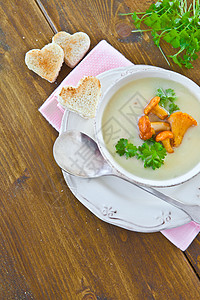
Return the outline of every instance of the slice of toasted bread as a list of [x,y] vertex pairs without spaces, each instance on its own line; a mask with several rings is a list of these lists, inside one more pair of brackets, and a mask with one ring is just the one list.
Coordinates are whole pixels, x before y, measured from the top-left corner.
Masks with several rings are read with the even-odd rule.
[[101,92],[101,86],[100,82],[96,77],[88,76],[83,78],[79,81],[79,82],[77,87],[67,86],[68,87],[63,87],[58,97],[58,100],[61,105],[65,108],[77,113],[83,117],[87,119],[96,117],[95,116],[96,110]]
[[54,35],[52,42],[57,43],[64,51],[65,58],[65,62],[68,66],[72,68],[76,66],[78,63],[84,56],[88,50],[90,46],[90,40],[89,36],[85,33],[81,32],[78,32],[72,35],[66,32],[62,31]]
[[39,49],[33,49],[27,52],[25,56],[25,62],[29,69],[33,71],[43,78],[47,80],[51,83],[55,81],[58,75],[62,65],[64,61],[64,52],[62,48],[58,45],[54,43],[50,43],[42,48],[41,50]]

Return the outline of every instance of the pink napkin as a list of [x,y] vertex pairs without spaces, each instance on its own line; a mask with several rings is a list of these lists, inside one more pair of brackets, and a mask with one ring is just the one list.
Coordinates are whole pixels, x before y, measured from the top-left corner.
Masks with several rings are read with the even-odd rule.
[[[119,52],[109,44],[103,40],[97,46],[93,48],[90,52],[70,73],[62,82],[59,86],[50,96],[39,109],[40,112],[49,122],[57,131],[59,131],[63,114],[63,110],[58,104],[57,99],[57,95],[61,88],[66,85],[77,85],[78,81],[84,76],[96,76],[101,73],[110,69],[128,66],[133,64],[128,60]],[[188,224],[172,229],[162,231],[162,235],[163,234],[174,244],[182,250],[186,250],[187,248],[199,232],[200,230],[200,225],[193,222],[188,223]]]

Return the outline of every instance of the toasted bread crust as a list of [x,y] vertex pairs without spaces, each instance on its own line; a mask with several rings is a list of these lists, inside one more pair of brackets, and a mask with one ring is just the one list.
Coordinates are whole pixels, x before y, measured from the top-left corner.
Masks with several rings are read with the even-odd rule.
[[29,69],[33,71],[43,78],[47,80],[51,83],[55,81],[58,75],[64,60],[64,52],[62,48],[58,45],[54,43],[50,43],[41,49],[34,49],[27,52],[25,56],[25,62]]
[[88,50],[90,46],[90,40],[89,36],[85,33],[81,32],[78,32],[72,35],[66,32],[62,31],[54,35],[52,42],[56,43],[63,49],[64,53],[64,58],[65,62],[68,66],[72,68],[75,67],[84,56]]
[[82,78],[79,82],[77,88],[71,86],[63,87],[59,95],[58,100],[61,105],[65,108],[77,113],[83,117],[88,119],[90,118],[94,118],[101,91],[101,85],[99,80],[95,77],[91,76],[89,76]]

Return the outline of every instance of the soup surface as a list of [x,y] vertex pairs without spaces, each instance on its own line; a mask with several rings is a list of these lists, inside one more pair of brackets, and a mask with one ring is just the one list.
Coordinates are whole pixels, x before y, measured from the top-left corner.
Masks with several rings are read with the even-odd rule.
[[[174,178],[185,173],[194,167],[200,160],[200,103],[189,90],[180,84],[172,81],[160,78],[146,78],[142,79],[139,79],[127,84],[114,94],[105,109],[102,120],[102,131],[105,144],[107,148],[117,163],[129,172],[134,174],[140,177],[154,180],[164,180]],[[174,149],[174,153],[168,154],[165,159],[165,163],[159,169],[153,170],[150,168],[144,168],[142,160],[137,160],[135,157],[127,159],[123,156],[122,158],[116,153],[115,146],[120,138],[126,138],[136,146],[141,145],[144,141],[139,138],[139,133],[137,125],[139,119],[143,113],[144,108],[155,95],[158,88],[166,89],[171,88],[175,91],[177,98],[176,103],[179,107],[180,111],[190,114],[197,122],[199,126],[190,127],[186,133],[180,146]]]

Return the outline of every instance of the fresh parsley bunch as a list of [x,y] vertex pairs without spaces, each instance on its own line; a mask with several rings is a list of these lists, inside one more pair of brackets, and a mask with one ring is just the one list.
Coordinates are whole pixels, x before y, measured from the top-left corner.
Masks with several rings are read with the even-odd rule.
[[165,90],[165,92],[162,88],[158,88],[157,91],[156,96],[158,96],[160,97],[160,101],[159,104],[163,107],[171,114],[175,111],[180,110],[180,109],[175,103],[175,102],[177,98],[173,89],[170,88]]
[[[169,65],[169,62],[162,50],[160,44],[161,39],[162,39],[172,45],[173,48],[177,49],[177,52],[174,54],[169,56],[173,61],[181,67],[184,66],[187,68],[193,68],[192,62],[198,58],[197,52],[200,50],[200,7],[199,0],[193,0],[193,4],[188,6],[187,0],[161,0],[155,3],[154,3],[144,12],[136,12],[128,14],[121,14],[124,15],[131,15],[134,22],[135,26],[138,30],[134,30],[133,32],[151,31],[155,45],[159,48],[166,60]],[[146,30],[142,30],[141,27],[142,22],[152,29]]]
[[150,167],[154,170],[161,167],[162,164],[164,164],[164,159],[166,155],[166,150],[163,146],[163,145],[157,142],[152,139],[150,139],[144,142],[143,143],[142,145],[137,147],[135,146],[126,139],[122,138],[118,142],[115,146],[116,150],[116,154],[117,153],[121,156],[125,155],[127,159],[136,156],[137,159],[141,159],[144,163],[144,168]]

